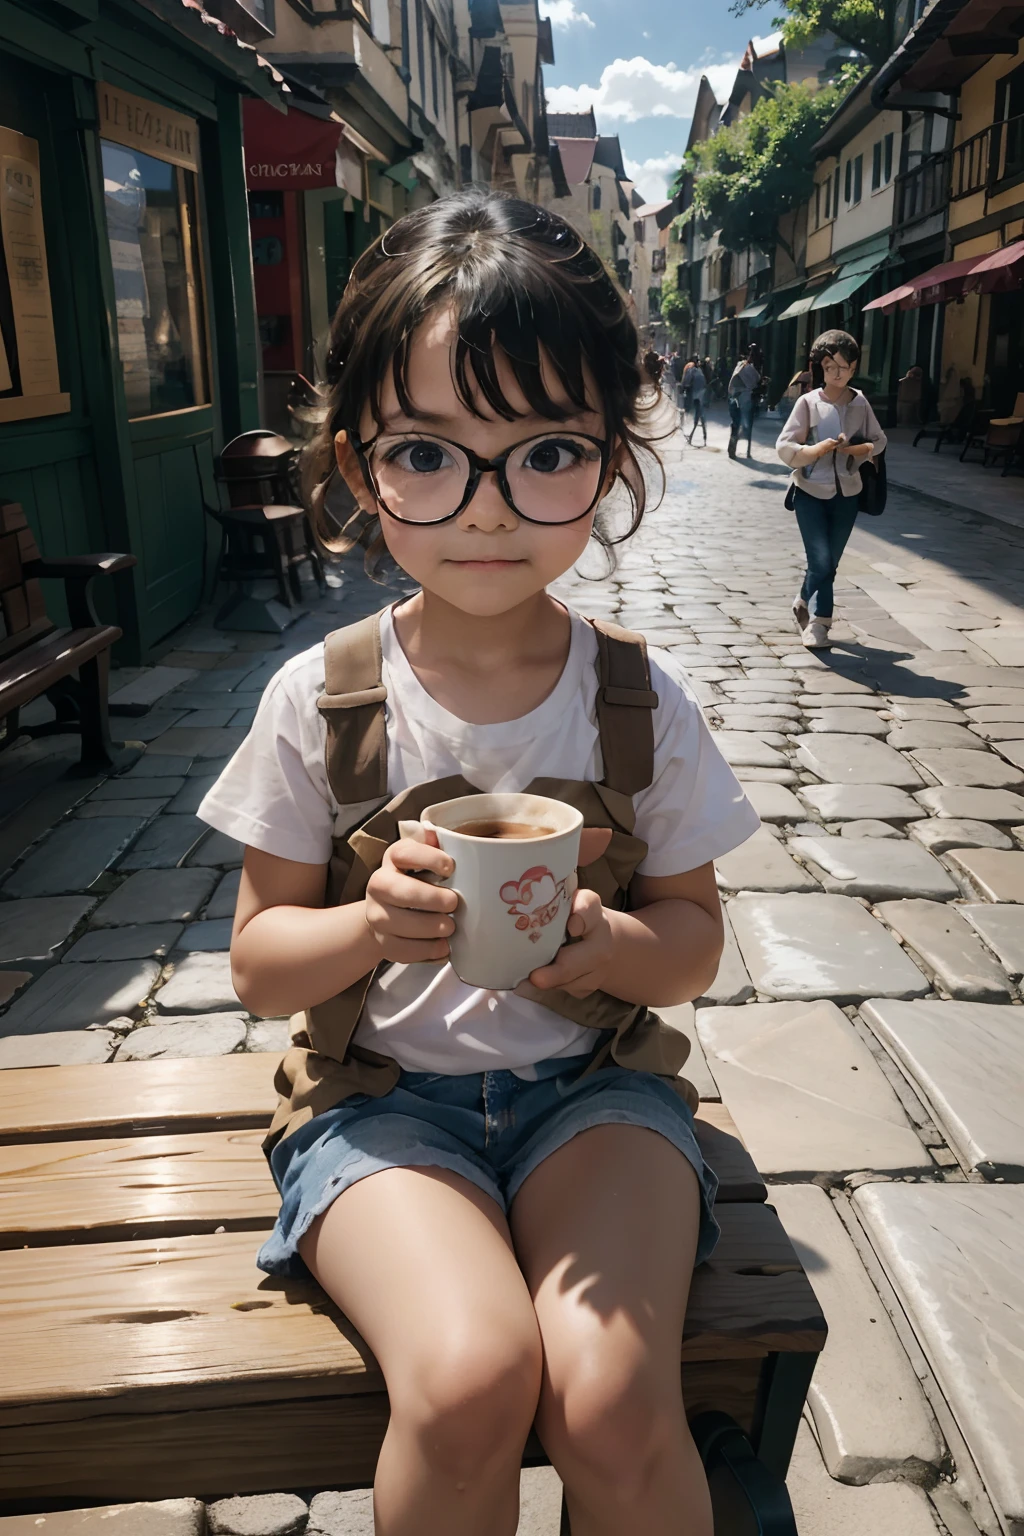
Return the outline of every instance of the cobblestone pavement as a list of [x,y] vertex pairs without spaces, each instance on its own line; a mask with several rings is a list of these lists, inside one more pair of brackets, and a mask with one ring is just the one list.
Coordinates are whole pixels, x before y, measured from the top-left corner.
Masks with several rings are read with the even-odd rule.
[[[722,747],[763,818],[762,830],[718,868],[730,926],[727,954],[710,995],[671,1013],[693,1041],[693,1072],[704,1098],[725,1099],[818,1291],[831,1328],[789,1480],[803,1536],[1019,1533],[1024,1525],[1024,1016],[1024,547],[1016,532],[896,489],[885,517],[858,524],[839,577],[833,651],[811,655],[800,648],[790,606],[802,570],[795,524],[781,503],[786,478],[766,445],[735,464],[726,457],[724,428],[712,422],[707,449],[667,444],[668,492],[609,574],[565,579],[559,589],[582,610],[644,631],[686,665]],[[124,733],[147,747],[127,774],[99,783],[61,777],[75,749],[66,737],[17,745],[0,757],[0,914],[0,1068],[276,1049],[286,1044],[285,1020],[251,1020],[232,991],[226,947],[242,849],[196,820],[198,800],[249,725],[262,688],[284,659],[402,590],[373,588],[347,560],[339,584],[281,638],[218,633],[207,616],[187,628],[157,666],[114,676]],[[227,1535],[301,1529],[305,1514],[274,1496],[219,1505],[215,1525]],[[308,1529],[370,1536],[368,1495],[321,1495]],[[557,1531],[558,1482],[550,1471],[524,1474],[523,1536]],[[197,1508],[184,1500],[166,1520],[195,1530]]]

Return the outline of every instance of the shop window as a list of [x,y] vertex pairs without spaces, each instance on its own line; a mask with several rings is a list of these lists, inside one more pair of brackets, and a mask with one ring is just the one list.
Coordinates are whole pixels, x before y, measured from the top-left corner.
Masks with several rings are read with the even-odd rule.
[[994,181],[1020,177],[1024,172],[1024,65],[1020,65],[997,83],[996,104],[991,161]]
[[872,191],[876,191],[882,186],[882,141],[878,141],[873,147],[872,156],[872,177],[871,181]]
[[834,174],[833,181],[832,206],[832,217],[837,218],[839,209],[840,179],[840,170],[837,164]]
[[894,135],[891,131],[885,137],[883,143],[883,184],[887,185],[892,180],[894,153]]
[[824,190],[824,218],[826,222],[830,220],[831,216],[831,196],[832,180],[830,176],[823,184]]
[[119,347],[129,417],[137,418],[204,404],[209,401],[206,328],[198,237],[198,195],[196,172],[121,143],[101,140],[107,230],[113,271]]
[[852,161],[847,160],[845,164],[844,181],[844,196],[846,204],[849,205],[852,201]]
[[863,186],[863,155],[858,155],[853,162],[853,203],[857,204],[862,200]]

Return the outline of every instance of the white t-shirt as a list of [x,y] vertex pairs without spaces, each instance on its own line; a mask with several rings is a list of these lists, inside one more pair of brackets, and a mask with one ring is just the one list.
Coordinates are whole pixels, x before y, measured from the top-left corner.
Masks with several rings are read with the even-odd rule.
[[[408,787],[460,773],[481,792],[522,791],[538,776],[600,781],[603,776],[596,712],[597,644],[594,628],[573,612],[567,664],[553,691],[537,708],[515,720],[483,725],[464,722],[441,706],[419,682],[398,641],[389,610],[381,619],[389,791],[392,797]],[[251,847],[298,862],[327,864],[334,837],[342,836],[379,804],[339,805],[332,794],[325,766],[326,723],[315,704],[325,685],[322,642],[286,663],[266,688],[250,733],[201,804],[198,815],[217,829]],[[388,966],[371,985],[355,1037],[360,1044],[394,1057],[405,1070],[453,1075],[499,1069],[521,1071],[542,1060],[585,1052],[593,1033],[527,998],[468,986],[445,963]],[[638,872],[655,877],[684,873],[723,855],[753,835],[759,820],[715,744],[684,674],[667,653],[651,652],[652,685],[657,694],[653,782],[634,798],[637,835],[650,846]]]

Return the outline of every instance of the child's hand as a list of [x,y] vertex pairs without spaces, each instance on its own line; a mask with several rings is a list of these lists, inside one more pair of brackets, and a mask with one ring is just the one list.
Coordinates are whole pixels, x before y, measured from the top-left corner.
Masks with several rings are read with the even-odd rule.
[[829,437],[814,445],[814,455],[817,460],[836,450],[841,446],[841,439]]
[[846,453],[851,457],[855,459],[864,459],[871,455],[873,445],[869,442],[855,444],[845,444],[844,447]]
[[454,870],[454,861],[438,847],[436,835],[429,831],[427,841],[401,840],[387,848],[381,867],[372,874],[368,883],[365,904],[366,924],[380,948],[381,958],[399,963],[438,962],[449,957],[448,938],[455,929],[451,914],[456,910],[458,898],[455,892],[415,878],[410,871],[425,871],[440,878],[448,877]]
[[603,988],[603,979],[611,963],[614,952],[614,938],[608,910],[604,907],[598,894],[594,890],[582,889],[576,892],[567,926],[567,938],[576,941],[563,945],[553,963],[532,972],[528,980],[540,990],[559,988],[578,998],[584,998]]

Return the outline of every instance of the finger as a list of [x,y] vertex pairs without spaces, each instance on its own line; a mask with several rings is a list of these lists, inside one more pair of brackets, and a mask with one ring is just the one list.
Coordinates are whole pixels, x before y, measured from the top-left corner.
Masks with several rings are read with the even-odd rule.
[[382,947],[386,959],[398,964],[437,963],[449,959],[450,951],[447,941],[424,942],[391,938]]
[[380,938],[385,936],[411,940],[432,941],[441,938],[447,939],[454,932],[455,924],[450,916],[440,913],[436,914],[368,903],[367,922],[373,932]]
[[389,847],[385,854],[385,863],[389,863],[397,869],[425,871],[443,878],[448,878],[454,872],[455,866],[453,859],[437,847],[409,839],[402,839]]
[[381,871],[368,888],[368,894],[384,907],[401,907],[419,911],[452,913],[456,910],[458,899],[456,892],[394,871],[386,874]]

